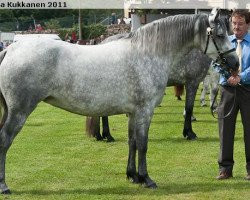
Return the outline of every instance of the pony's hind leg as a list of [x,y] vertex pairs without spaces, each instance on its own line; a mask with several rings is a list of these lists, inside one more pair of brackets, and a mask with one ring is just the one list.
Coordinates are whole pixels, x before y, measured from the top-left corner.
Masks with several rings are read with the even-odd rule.
[[15,137],[21,129],[23,126],[26,120],[28,115],[21,113],[16,113],[8,112],[7,118],[3,125],[2,129],[0,131],[0,188],[2,192],[2,194],[10,194],[10,191],[8,187],[5,182],[5,168],[6,156],[7,152],[13,141]]

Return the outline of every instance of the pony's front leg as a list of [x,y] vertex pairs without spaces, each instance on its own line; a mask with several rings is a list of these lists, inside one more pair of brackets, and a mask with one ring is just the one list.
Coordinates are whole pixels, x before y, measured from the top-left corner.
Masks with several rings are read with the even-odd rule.
[[188,138],[186,139],[188,140],[195,140],[197,137],[195,133],[193,132],[192,127],[192,116],[193,112],[194,102],[198,87],[198,83],[190,82],[190,84],[186,84],[186,94],[185,111],[185,119],[183,132],[183,136]]
[[157,188],[157,186],[155,182],[149,177],[147,170],[147,165],[146,156],[147,152],[148,136],[149,127],[151,122],[151,120],[153,113],[153,108],[151,113],[151,109],[142,109],[138,114],[136,121],[136,146],[138,150],[138,174],[139,182],[143,184],[145,184],[146,187],[151,188]]
[[0,149],[0,188],[2,192],[0,193],[5,194],[11,194],[11,193],[8,187],[5,182],[5,167],[6,157],[7,149],[9,149],[1,146]]
[[136,171],[136,161],[135,163],[136,155],[136,149],[137,151],[136,144],[136,138],[135,121],[135,116],[132,114],[129,115],[128,130],[128,137],[129,153],[128,158],[127,173],[127,177],[131,182],[135,183],[139,183],[138,175]]

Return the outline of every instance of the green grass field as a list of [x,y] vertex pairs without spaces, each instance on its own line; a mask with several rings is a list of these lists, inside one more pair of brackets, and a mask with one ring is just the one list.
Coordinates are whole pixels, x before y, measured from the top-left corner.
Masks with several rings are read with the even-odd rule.
[[126,170],[128,150],[127,139],[127,117],[123,115],[109,117],[112,134],[117,141],[113,143],[98,142],[93,138],[87,137],[85,133],[85,117],[72,114],[43,103],[39,104],[38,108],[31,114],[22,130],[16,138],[7,155],[6,174],[6,181],[13,194],[6,196],[0,195],[0,199],[33,200],[53,200],[102,199],[115,200],[124,199],[133,200],[144,199],[148,200],[173,199],[246,199],[250,198],[250,182],[243,179],[246,174],[243,138],[241,123],[239,119],[235,141],[235,156],[234,179],[219,182],[215,178],[218,174],[217,158],[219,149],[217,122],[211,115],[208,107],[200,107],[199,101],[200,89],[196,98],[194,113],[198,121],[193,123],[193,130],[198,134],[198,141],[187,141],[182,135],[184,117],[182,116],[184,101],[177,101],[173,94],[173,88],[169,87],[166,92],[161,107],[156,108],[149,134],[149,141],[147,158],[149,174],[159,187],[155,190],[147,189],[139,185],[130,183],[126,178]]

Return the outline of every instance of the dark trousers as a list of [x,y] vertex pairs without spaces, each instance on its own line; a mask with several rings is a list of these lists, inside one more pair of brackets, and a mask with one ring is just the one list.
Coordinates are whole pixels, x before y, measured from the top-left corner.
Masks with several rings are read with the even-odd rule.
[[[218,107],[218,118],[219,116],[218,123],[219,127],[220,147],[219,157],[218,162],[220,171],[232,171],[234,162],[233,155],[234,143],[235,131],[237,115],[240,109],[244,133],[245,152],[246,160],[246,169],[250,174],[250,86],[238,86],[234,87],[226,86],[221,86],[221,99],[220,103]],[[223,117],[228,114],[231,109],[231,113],[228,117],[224,118]]]

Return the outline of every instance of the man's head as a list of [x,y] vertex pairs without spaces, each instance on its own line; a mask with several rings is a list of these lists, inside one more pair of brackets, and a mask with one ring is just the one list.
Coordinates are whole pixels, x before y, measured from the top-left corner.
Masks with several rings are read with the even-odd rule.
[[250,25],[250,12],[249,14],[248,10],[242,9],[238,9],[234,11],[233,12],[231,16],[232,26],[233,32],[235,35],[237,39],[243,39],[245,35],[248,31],[248,29]]

